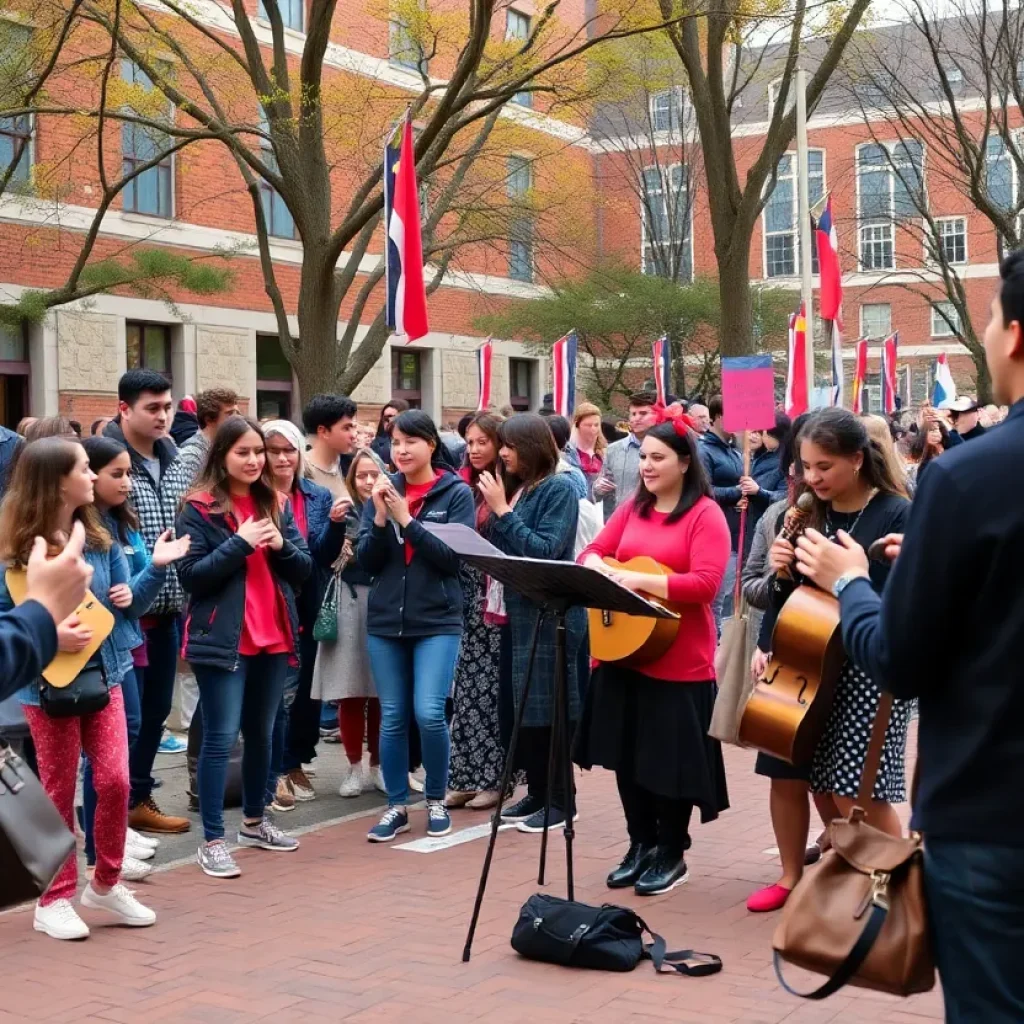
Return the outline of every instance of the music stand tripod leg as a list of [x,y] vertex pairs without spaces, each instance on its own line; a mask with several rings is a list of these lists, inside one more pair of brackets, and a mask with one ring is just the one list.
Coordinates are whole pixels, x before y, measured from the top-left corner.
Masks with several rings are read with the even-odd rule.
[[519,734],[529,693],[536,651],[542,623],[547,611],[539,608],[534,625],[528,657],[522,695],[509,742],[509,748],[499,788],[499,798],[491,822],[491,831],[476,895],[474,907],[462,956],[463,962],[470,962],[471,949],[477,926],[501,821],[502,806],[514,771],[514,761]]

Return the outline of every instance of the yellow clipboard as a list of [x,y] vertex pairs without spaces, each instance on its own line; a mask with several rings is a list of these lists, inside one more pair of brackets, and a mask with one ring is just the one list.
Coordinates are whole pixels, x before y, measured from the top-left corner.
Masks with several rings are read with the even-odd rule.
[[[67,686],[74,680],[110,634],[115,624],[114,615],[87,589],[85,598],[74,613],[81,622],[92,629],[93,637],[87,647],[77,653],[61,652],[43,669],[42,675],[51,685],[58,688]],[[27,590],[27,579],[25,571],[20,569],[8,569],[5,575],[7,587],[16,606],[24,601]]]

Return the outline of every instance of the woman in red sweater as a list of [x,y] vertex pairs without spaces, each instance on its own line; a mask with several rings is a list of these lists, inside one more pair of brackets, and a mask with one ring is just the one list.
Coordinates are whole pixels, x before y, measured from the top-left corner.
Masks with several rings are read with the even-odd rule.
[[[617,663],[600,663],[591,680],[578,741],[577,762],[587,769],[596,764],[614,770],[631,843],[625,857],[606,879],[610,888],[633,886],[639,896],[665,893],[688,879],[684,855],[690,845],[689,826],[693,807],[699,807],[702,823],[712,820],[729,805],[720,743],[707,736],[715,698],[714,661],[716,634],[711,605],[723,578],[730,551],[730,536],[725,516],[713,498],[688,419],[681,416],[648,430],[640,450],[640,482],[636,495],[618,508],[595,541],[580,554],[581,563],[608,572],[633,591],[671,601],[680,615],[678,633],[670,649],[658,660],[633,668]],[[668,576],[610,569],[602,560],[609,556],[622,563],[640,555],[648,555],[672,571]]]

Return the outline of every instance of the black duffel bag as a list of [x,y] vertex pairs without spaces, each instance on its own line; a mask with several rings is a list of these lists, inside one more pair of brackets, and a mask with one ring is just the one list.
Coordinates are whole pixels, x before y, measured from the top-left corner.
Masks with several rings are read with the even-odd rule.
[[[608,904],[596,907],[543,894],[533,894],[522,907],[511,938],[512,947],[525,958],[571,967],[622,972],[633,970],[641,960],[650,959],[658,972],[667,967],[689,976],[705,976],[717,973],[722,969],[722,960],[715,955],[688,950],[668,952],[663,938],[652,931],[640,917],[630,909]],[[652,940],[648,945],[642,940],[646,932]]]

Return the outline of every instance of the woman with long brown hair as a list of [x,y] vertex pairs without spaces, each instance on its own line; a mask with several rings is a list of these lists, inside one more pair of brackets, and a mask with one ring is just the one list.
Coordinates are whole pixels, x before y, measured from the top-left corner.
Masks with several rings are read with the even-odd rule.
[[192,536],[191,550],[179,563],[178,576],[189,598],[183,654],[195,672],[203,718],[203,739],[198,761],[197,785],[205,842],[196,852],[202,871],[214,877],[233,878],[241,874],[224,841],[223,807],[228,758],[241,730],[244,740],[242,765],[243,821],[238,833],[239,845],[275,851],[296,850],[298,842],[278,829],[265,814],[273,728],[283,694],[288,666],[298,655],[299,623],[295,592],[310,576],[314,565],[287,501],[276,491],[262,430],[251,418],[231,417],[220,426],[213,440],[204,471],[185,500],[175,532]]
[[[500,796],[498,791],[505,759],[499,720],[499,678],[501,655],[501,627],[507,619],[500,607],[488,607],[488,579],[478,570],[463,565],[463,579],[466,596],[464,633],[453,684],[454,713],[451,725],[451,757],[449,775],[448,808],[466,805],[471,809],[487,809],[496,805]],[[465,432],[467,464],[459,473],[473,490],[476,506],[477,530],[486,535],[491,510],[476,486],[483,472],[495,473],[498,460],[499,430],[504,418],[489,412],[478,412],[470,419]]]
[[[74,828],[74,799],[82,750],[90,759],[96,798],[94,825],[96,872],[80,898],[83,907],[107,911],[125,925],[146,926],[155,923],[156,913],[140,904],[120,880],[127,833],[129,780],[126,717],[121,685],[125,668],[112,631],[81,670],[74,686],[88,674],[90,695],[88,710],[66,715],[54,705],[42,678],[21,690],[19,695],[34,743],[41,782],[69,828]],[[92,594],[113,613],[132,604],[128,566],[119,545],[114,544],[93,503],[95,477],[83,446],[62,438],[52,437],[23,446],[0,512],[0,558],[11,570],[25,567],[36,535],[46,539],[52,552],[63,550],[75,521],[83,524],[86,535],[85,560],[93,567]],[[90,931],[72,906],[77,880],[77,855],[72,855],[35,906],[34,929],[57,939],[83,939]],[[93,638],[91,628],[73,615],[58,625],[59,650],[76,654],[88,648]],[[14,605],[5,574],[0,576],[0,610],[7,611]]]
[[586,479],[589,499],[594,501],[593,488],[594,482],[599,478],[603,468],[604,452],[608,446],[602,430],[602,418],[601,411],[595,404],[584,402],[576,407],[572,418],[573,428],[566,454],[570,456],[570,461],[582,471]]

